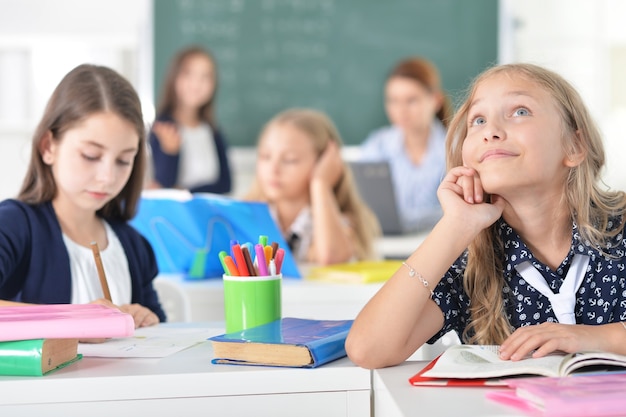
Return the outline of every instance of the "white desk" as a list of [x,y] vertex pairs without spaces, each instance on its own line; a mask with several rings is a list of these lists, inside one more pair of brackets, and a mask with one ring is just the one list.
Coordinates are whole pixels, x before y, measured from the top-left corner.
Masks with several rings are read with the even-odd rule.
[[344,416],[357,417],[370,415],[371,372],[354,366],[346,357],[315,369],[301,369],[222,365],[213,365],[209,362],[213,355],[210,342],[206,342],[162,359],[126,359],[84,358],[75,364],[42,377],[0,377],[0,416],[113,416],[205,416],[215,414],[222,416],[302,416],[323,417]]
[[[340,284],[301,279],[284,278],[282,288],[282,306],[283,316],[320,319],[353,319],[368,301],[381,287],[383,283],[367,284]],[[191,321],[195,322],[218,321],[224,321],[223,284],[221,277],[201,280],[189,280],[180,275],[161,275],[156,280],[166,279],[175,284],[185,293],[191,306]]]
[[[383,283],[364,284],[341,284],[302,279],[284,278],[282,289],[282,317],[308,318],[324,320],[335,320],[354,319],[364,306],[378,290],[382,287]],[[224,322],[223,283],[221,279],[189,280],[180,275],[162,275],[156,280],[167,280],[184,293],[191,310],[191,322],[208,322],[213,321]],[[444,350],[448,345],[459,342],[457,336],[450,334],[445,336],[439,341],[433,345],[425,345],[412,355],[410,359],[415,360],[428,360],[433,358]]]
[[488,390],[499,389],[474,387],[469,388],[451,387],[416,387],[409,384],[408,379],[424,367],[429,362],[421,361],[409,361],[397,366],[373,371],[372,383],[374,415],[388,417],[415,416],[448,416],[452,417],[463,416],[513,416],[522,417],[526,415],[517,413],[515,409],[498,404],[485,398],[485,394]]

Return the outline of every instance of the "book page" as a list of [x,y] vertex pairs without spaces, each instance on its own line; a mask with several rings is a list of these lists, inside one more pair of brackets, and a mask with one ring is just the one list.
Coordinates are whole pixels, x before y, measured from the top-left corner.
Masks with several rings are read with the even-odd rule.
[[549,355],[542,358],[529,358],[518,361],[501,360],[498,355],[499,346],[461,345],[455,345],[447,349],[441,356],[433,368],[422,375],[427,377],[450,378],[485,378],[529,374],[552,376],[557,376],[564,354]]
[[567,355],[567,360],[562,364],[561,375],[568,375],[574,372],[579,371],[583,372],[588,371],[598,372],[607,371],[615,371],[616,369],[623,368],[626,372],[626,356],[608,352],[580,352]]
[[123,338],[113,338],[101,343],[79,343],[78,352],[87,357],[105,357],[128,358],[132,357],[155,358],[160,358],[168,356],[198,343],[206,341],[208,337],[221,333],[223,329],[188,328],[184,327],[180,328],[156,325],[136,329],[134,336]]

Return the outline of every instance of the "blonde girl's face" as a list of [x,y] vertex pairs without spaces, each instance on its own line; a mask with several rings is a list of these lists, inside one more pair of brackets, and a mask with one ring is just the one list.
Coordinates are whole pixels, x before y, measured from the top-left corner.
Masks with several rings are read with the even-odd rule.
[[176,79],[175,86],[177,101],[178,105],[188,108],[195,109],[200,107],[209,101],[215,90],[215,79],[214,66],[211,60],[204,55],[190,55],[183,63]]
[[386,85],[385,92],[385,106],[388,117],[391,123],[404,131],[422,130],[429,127],[438,110],[439,101],[436,95],[430,92],[420,83],[412,79],[404,77],[391,77]]
[[314,148],[312,139],[303,131],[289,124],[274,124],[267,129],[259,142],[256,175],[263,192],[270,202],[277,203],[283,200],[300,201],[309,201],[309,187],[311,176],[317,160],[317,154]]
[[485,191],[505,197],[525,194],[536,196],[549,189],[560,194],[569,168],[577,164],[566,157],[562,144],[562,134],[561,117],[554,99],[538,84],[515,74],[497,74],[481,82],[476,90],[468,112],[466,121],[468,132],[463,144],[462,153],[464,165],[475,168],[479,175]]
[[66,131],[59,140],[49,140],[42,150],[43,162],[51,166],[52,172],[57,188],[57,195],[53,198],[60,206],[90,213],[94,213],[119,194],[127,182],[132,172],[135,157],[138,151],[139,138],[133,124],[114,113],[103,112],[93,114]]

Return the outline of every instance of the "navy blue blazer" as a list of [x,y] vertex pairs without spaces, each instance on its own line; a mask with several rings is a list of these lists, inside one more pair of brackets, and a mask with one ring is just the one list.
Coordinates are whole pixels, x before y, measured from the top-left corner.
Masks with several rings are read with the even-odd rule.
[[[0,203],[0,299],[41,304],[71,303],[71,275],[69,254],[63,240],[61,228],[51,203],[48,202],[36,205],[31,205],[15,200],[6,200]],[[158,272],[156,260],[149,242],[131,226],[123,221],[107,220],[119,239],[126,255],[130,272],[132,293],[131,302],[143,305],[156,314],[162,322],[166,317],[152,283]]]
[[[179,159],[179,154],[172,155],[164,153],[161,148],[160,143],[155,133],[151,129],[149,138],[149,142],[151,149],[154,174],[156,180],[163,188],[175,188],[178,184]],[[213,136],[219,161],[219,176],[216,182],[204,184],[193,188],[190,192],[201,192],[225,194],[231,191],[232,187],[231,171],[227,155],[227,147],[226,142],[221,132],[217,129],[213,129]],[[162,115],[157,118],[157,121],[175,123],[172,117],[168,115]]]

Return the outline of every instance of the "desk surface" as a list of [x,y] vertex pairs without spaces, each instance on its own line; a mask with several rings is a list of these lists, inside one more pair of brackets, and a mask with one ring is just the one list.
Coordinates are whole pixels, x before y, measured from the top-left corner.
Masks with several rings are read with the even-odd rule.
[[397,366],[373,371],[374,415],[389,417],[412,416],[422,415],[427,416],[516,416],[521,417],[525,414],[519,414],[515,410],[488,400],[484,395],[488,390],[499,389],[503,388],[489,388],[473,387],[469,388],[453,387],[414,387],[407,380],[427,365],[428,361],[408,361]]
[[[167,415],[162,407],[164,399],[175,410],[203,399],[214,399],[209,405],[227,406],[232,411],[237,407],[237,412],[250,411],[256,415],[319,415],[320,411],[328,415],[359,415],[355,411],[369,411],[369,399],[371,384],[369,371],[357,367],[345,357],[318,368],[310,369],[225,365],[214,365],[210,363],[213,353],[210,342],[205,342],[161,359],[113,358],[98,358],[86,357],[74,364],[42,377],[0,377],[0,415],[29,415],[38,409],[59,411],[66,415],[79,415],[89,408],[98,408],[98,415],[106,415],[104,407],[110,412],[115,410],[108,405],[153,405],[158,415]],[[255,408],[279,399],[284,409],[279,412],[255,412]],[[349,403],[345,396],[358,399],[352,405],[352,414],[346,410]],[[294,410],[301,404],[309,410]],[[316,405],[318,414],[312,413]]]

